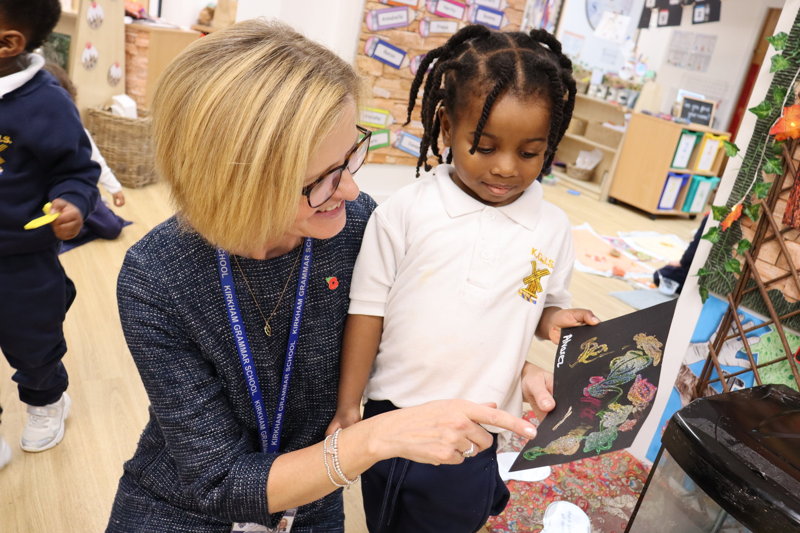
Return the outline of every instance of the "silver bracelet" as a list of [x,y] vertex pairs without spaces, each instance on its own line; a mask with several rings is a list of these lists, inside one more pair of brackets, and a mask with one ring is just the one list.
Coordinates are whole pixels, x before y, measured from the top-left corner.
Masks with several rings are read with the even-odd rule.
[[323,444],[323,460],[327,475],[332,484],[340,488],[346,487],[349,485],[339,483],[335,480],[331,472],[330,466],[328,462],[328,439],[333,436],[329,435],[324,438]]
[[333,463],[335,472],[339,476],[341,480],[345,482],[348,487],[356,482],[360,479],[360,475],[351,480],[346,477],[341,467],[339,459],[338,441],[339,435],[343,429],[339,428],[333,434]]

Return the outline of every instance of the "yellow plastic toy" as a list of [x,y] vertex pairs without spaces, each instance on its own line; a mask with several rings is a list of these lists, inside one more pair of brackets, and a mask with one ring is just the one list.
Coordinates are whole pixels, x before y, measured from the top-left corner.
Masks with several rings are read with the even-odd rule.
[[51,223],[57,219],[60,213],[50,213],[50,209],[52,206],[51,202],[47,202],[44,206],[42,210],[45,216],[41,216],[30,221],[24,225],[24,230],[29,230],[37,228]]

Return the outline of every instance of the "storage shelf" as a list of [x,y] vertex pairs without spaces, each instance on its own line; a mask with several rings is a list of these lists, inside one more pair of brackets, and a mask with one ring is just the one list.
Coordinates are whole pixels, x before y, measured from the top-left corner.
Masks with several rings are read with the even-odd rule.
[[577,141],[602,150],[611,153],[615,153],[617,150],[617,148],[612,147],[590,140],[583,136],[570,133],[565,133],[564,137]]
[[585,192],[594,198],[600,199],[601,191],[601,185],[595,182],[591,181],[578,180],[569,176],[564,172],[553,167],[552,173],[562,182],[572,188],[581,190],[581,192]]

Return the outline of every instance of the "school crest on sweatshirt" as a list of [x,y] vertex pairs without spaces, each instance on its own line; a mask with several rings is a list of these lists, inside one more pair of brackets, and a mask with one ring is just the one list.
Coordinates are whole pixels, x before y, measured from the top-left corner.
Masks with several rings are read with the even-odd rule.
[[533,258],[531,261],[531,273],[523,278],[522,282],[524,286],[518,290],[518,294],[524,299],[529,302],[534,303],[538,301],[539,295],[543,290],[542,279],[551,274],[554,266],[554,260],[547,257],[535,248],[531,248],[531,254]]
[[3,172],[3,165],[6,160],[2,156],[2,152],[6,151],[12,143],[12,141],[10,137],[6,135],[0,135],[0,174],[4,173]]

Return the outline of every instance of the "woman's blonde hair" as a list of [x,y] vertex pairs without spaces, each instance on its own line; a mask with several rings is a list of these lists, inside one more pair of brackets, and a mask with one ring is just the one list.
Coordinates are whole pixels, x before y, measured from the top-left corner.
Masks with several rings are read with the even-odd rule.
[[309,160],[317,143],[329,133],[349,102],[358,100],[359,80],[352,67],[326,48],[307,39],[284,24],[256,19],[242,22],[198,40],[177,57],[161,76],[154,94],[153,121],[156,166],[162,177],[170,184],[173,198],[182,219],[214,245],[229,250],[250,250],[278,239],[289,229],[294,221]]

